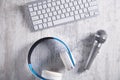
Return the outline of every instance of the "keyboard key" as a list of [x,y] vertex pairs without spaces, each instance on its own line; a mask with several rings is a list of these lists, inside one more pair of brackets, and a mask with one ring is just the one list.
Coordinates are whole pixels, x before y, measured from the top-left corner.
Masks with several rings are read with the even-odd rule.
[[69,2],[71,0],[66,0],[66,2]]
[[38,8],[36,7],[34,7],[34,11],[38,10]]
[[65,6],[66,9],[68,6],[67,2],[64,6]]
[[38,30],[38,26],[36,24],[34,27],[34,30]]
[[83,3],[86,3],[88,1],[84,0],[83,1]]
[[48,26],[50,27],[54,25],[53,24],[52,22],[48,22]]
[[55,8],[53,7],[52,6],[51,11],[55,11]]
[[47,12],[43,9],[42,12],[43,14]]
[[44,17],[48,17],[48,16],[47,12],[45,15],[44,13]]
[[80,8],[77,4],[76,9],[76,10],[80,9]]
[[48,7],[51,7],[52,6],[51,3],[48,3]]
[[83,14],[81,14],[81,18],[84,18],[86,16]]
[[75,15],[75,19],[77,20],[80,19],[80,15],[78,14],[79,15]]
[[54,25],[58,25],[63,23],[68,22],[74,21],[74,17],[69,17],[65,18],[54,21],[53,22]]
[[90,6],[94,6],[97,5],[97,2],[95,1],[89,3]]
[[43,17],[42,13],[40,16],[41,20]]
[[35,4],[34,2],[33,6],[37,6],[36,2]]
[[85,8],[84,7],[83,3],[82,5],[80,5],[81,8]]
[[87,11],[88,13],[87,8],[84,8],[83,10],[86,14]]
[[97,6],[93,6],[88,8],[89,11],[94,10],[98,9],[97,8]]
[[48,2],[45,0],[43,2],[43,4],[46,4]]
[[42,20],[36,20],[38,21],[33,21],[33,25],[36,25],[42,23]]
[[78,14],[78,11],[73,12],[76,14]]
[[74,5],[73,4],[71,1],[69,4],[70,7]]
[[47,28],[47,23],[43,23],[43,27],[46,28]]
[[39,2],[38,1],[38,5],[41,5],[43,3]]
[[88,3],[85,3],[85,6],[86,8],[90,6],[89,5]]
[[38,20],[40,18],[38,16],[34,16],[33,15],[32,20]]
[[65,13],[66,13],[66,9],[62,9],[62,12]]
[[57,9],[55,10],[59,10],[60,9],[59,6],[54,7]]
[[57,15],[57,12],[55,11],[54,10],[53,15]]
[[49,14],[49,16],[53,16],[51,11]]
[[83,13],[82,9],[80,9],[79,12],[80,14]]
[[43,28],[42,24],[39,24],[38,28],[39,26],[39,29],[43,29]]
[[60,5],[60,1],[57,1],[57,5]]
[[53,15],[52,20],[56,20],[56,17],[54,16]]
[[63,8],[65,7],[62,5],[60,5],[61,10]]
[[50,8],[48,8],[45,10],[49,13],[50,12]]
[[70,12],[70,15],[73,16],[74,14],[74,12]]
[[32,7],[32,5],[28,5],[28,7]]
[[52,2],[52,6],[56,6],[56,3],[54,2]]
[[69,13],[65,13],[66,17],[70,16],[69,15]]
[[32,12],[33,10],[33,8],[29,8],[29,11]]
[[47,2],[51,2],[53,0],[47,0]]
[[61,14],[63,12],[60,10],[59,9],[58,14]]
[[60,15],[62,16],[60,17],[65,18],[65,15],[63,14]]
[[48,21],[51,21],[51,17],[48,17]]
[[45,19],[44,17],[43,22],[46,23],[47,21],[46,17]]
[[77,1],[74,1],[74,5],[77,5]]
[[42,9],[42,6],[38,6],[39,9]]
[[60,15],[57,15],[57,19],[60,19]]
[[70,12],[70,8],[67,8],[67,12]]
[[36,12],[31,12],[31,16],[35,16],[36,14]]
[[87,13],[85,13],[85,17],[89,17],[89,14]]
[[72,9],[73,12],[75,9],[75,7],[70,8]]
[[65,2],[65,0],[61,0],[61,3],[64,4]]
[[40,16],[41,12],[41,11],[37,11],[37,12]]
[[48,7],[47,6],[45,3],[43,6],[44,9]]

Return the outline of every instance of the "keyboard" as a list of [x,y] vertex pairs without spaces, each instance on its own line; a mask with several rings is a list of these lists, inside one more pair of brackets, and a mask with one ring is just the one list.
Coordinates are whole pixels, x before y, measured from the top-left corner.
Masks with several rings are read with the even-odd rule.
[[29,16],[32,23],[32,26],[34,30],[39,30],[52,27],[68,23],[77,21],[83,19],[84,19],[94,16],[98,15],[98,9],[96,0],[46,0],[42,1],[38,0],[36,1],[27,3],[27,8],[29,12]]

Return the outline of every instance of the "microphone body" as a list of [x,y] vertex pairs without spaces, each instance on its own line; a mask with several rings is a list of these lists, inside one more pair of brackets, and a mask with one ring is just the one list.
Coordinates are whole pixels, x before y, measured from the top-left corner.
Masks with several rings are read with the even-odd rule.
[[86,63],[84,67],[85,70],[90,68],[91,65],[97,54],[98,54],[102,44],[106,41],[107,37],[107,35],[105,31],[104,30],[100,30],[96,32],[94,38],[94,42],[91,50]]

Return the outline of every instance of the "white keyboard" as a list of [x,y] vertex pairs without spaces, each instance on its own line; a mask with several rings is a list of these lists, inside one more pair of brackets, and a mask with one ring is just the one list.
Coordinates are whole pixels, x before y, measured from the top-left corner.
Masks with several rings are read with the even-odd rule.
[[27,4],[27,5],[30,15],[32,23],[32,26],[34,29],[35,30],[43,29],[52,27],[63,24],[70,22],[72,22],[83,19],[97,15],[98,13],[97,3],[96,0],[46,0],[42,1],[38,0],[38,1],[31,2]]

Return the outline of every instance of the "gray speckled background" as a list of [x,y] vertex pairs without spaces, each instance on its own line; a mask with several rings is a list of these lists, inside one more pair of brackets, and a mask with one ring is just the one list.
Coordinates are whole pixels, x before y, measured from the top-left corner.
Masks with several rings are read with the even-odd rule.
[[[63,40],[69,45],[71,49],[74,49],[73,53],[76,57],[79,53],[79,56],[81,60],[79,64],[81,66],[79,67],[77,66],[74,70],[70,71],[65,71],[63,80],[114,80],[120,80],[120,29],[120,0],[97,0],[98,2],[100,14],[99,16],[76,22],[62,26],[57,27],[48,29],[42,31],[32,32],[31,33],[30,28],[26,22],[25,18],[25,15],[21,6],[30,1],[31,0],[0,0],[0,80],[40,80],[36,78],[30,73],[30,72],[27,66],[27,60],[26,60],[29,49],[34,42],[39,39],[43,37],[50,36],[54,36],[59,38]],[[91,44],[89,40],[89,36],[90,34],[95,32],[100,29],[103,29],[107,31],[108,35],[108,38],[106,42],[102,47],[99,54],[97,56],[91,67],[88,71],[82,72],[82,63],[84,66],[84,60],[83,62],[82,58],[85,59],[91,47]],[[78,68],[82,73],[77,74],[79,73],[76,72]],[[81,53],[82,55],[81,57],[80,55]],[[77,43],[77,48],[76,46]],[[73,48],[76,47],[75,49]],[[79,59],[79,58],[75,58],[78,59]]]

